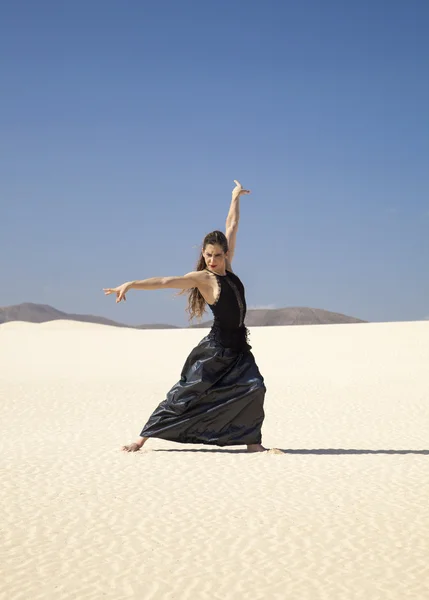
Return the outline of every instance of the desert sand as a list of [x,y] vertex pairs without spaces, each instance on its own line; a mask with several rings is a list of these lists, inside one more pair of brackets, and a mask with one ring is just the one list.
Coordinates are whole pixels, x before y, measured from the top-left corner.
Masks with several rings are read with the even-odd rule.
[[251,344],[267,386],[263,444],[283,449],[285,454],[246,454],[243,449],[184,445],[151,439],[139,454],[122,453],[119,446],[134,440],[150,414],[177,379],[188,352],[207,333],[203,330],[135,330],[64,321],[39,324],[12,322],[0,326],[1,597],[10,600],[64,599],[225,600],[400,600],[429,598],[429,322],[416,322],[259,328],[251,329]]

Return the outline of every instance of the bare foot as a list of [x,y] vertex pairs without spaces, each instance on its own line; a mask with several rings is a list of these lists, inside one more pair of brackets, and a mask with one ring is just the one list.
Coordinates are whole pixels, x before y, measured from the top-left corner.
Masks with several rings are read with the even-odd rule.
[[148,438],[139,437],[137,441],[128,445],[122,446],[122,451],[129,452],[135,452],[139,451],[144,444]]
[[251,453],[258,452],[266,452],[267,450],[266,448],[261,445],[263,444],[254,444],[250,445],[247,445],[247,451]]
[[131,452],[136,452],[140,450],[142,446],[136,443],[133,443],[128,445],[122,446],[122,451]]

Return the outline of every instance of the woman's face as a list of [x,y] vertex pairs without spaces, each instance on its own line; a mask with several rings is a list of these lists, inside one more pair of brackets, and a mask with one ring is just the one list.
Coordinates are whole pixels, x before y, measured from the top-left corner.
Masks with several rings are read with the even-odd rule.
[[223,250],[221,246],[217,244],[209,244],[204,248],[203,255],[206,265],[209,269],[222,274],[225,270],[227,255]]

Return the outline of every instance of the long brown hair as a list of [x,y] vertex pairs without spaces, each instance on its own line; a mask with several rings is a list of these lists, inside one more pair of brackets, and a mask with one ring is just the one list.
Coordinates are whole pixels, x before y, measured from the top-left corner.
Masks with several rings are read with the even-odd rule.
[[[197,319],[201,319],[206,309],[206,302],[203,297],[198,288],[195,287],[188,290],[184,290],[180,293],[188,293],[188,305],[186,310],[189,314],[189,319],[190,321],[196,317]],[[206,265],[203,253],[207,245],[220,245],[225,254],[228,250],[228,242],[224,233],[217,230],[206,235],[203,241],[202,248],[195,270],[197,271],[201,271],[205,269]]]

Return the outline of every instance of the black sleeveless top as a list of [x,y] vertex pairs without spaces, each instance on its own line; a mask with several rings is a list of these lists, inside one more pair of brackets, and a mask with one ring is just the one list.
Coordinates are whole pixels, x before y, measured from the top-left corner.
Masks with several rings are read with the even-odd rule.
[[244,287],[239,277],[230,271],[226,271],[226,275],[222,276],[218,275],[212,271],[205,269],[209,272],[215,275],[217,279],[219,288],[219,294],[217,299],[214,304],[208,305],[214,316],[214,322],[209,335],[224,346],[239,351],[248,351],[251,347],[248,343],[248,331],[244,324],[244,321],[247,309],[246,304]]

